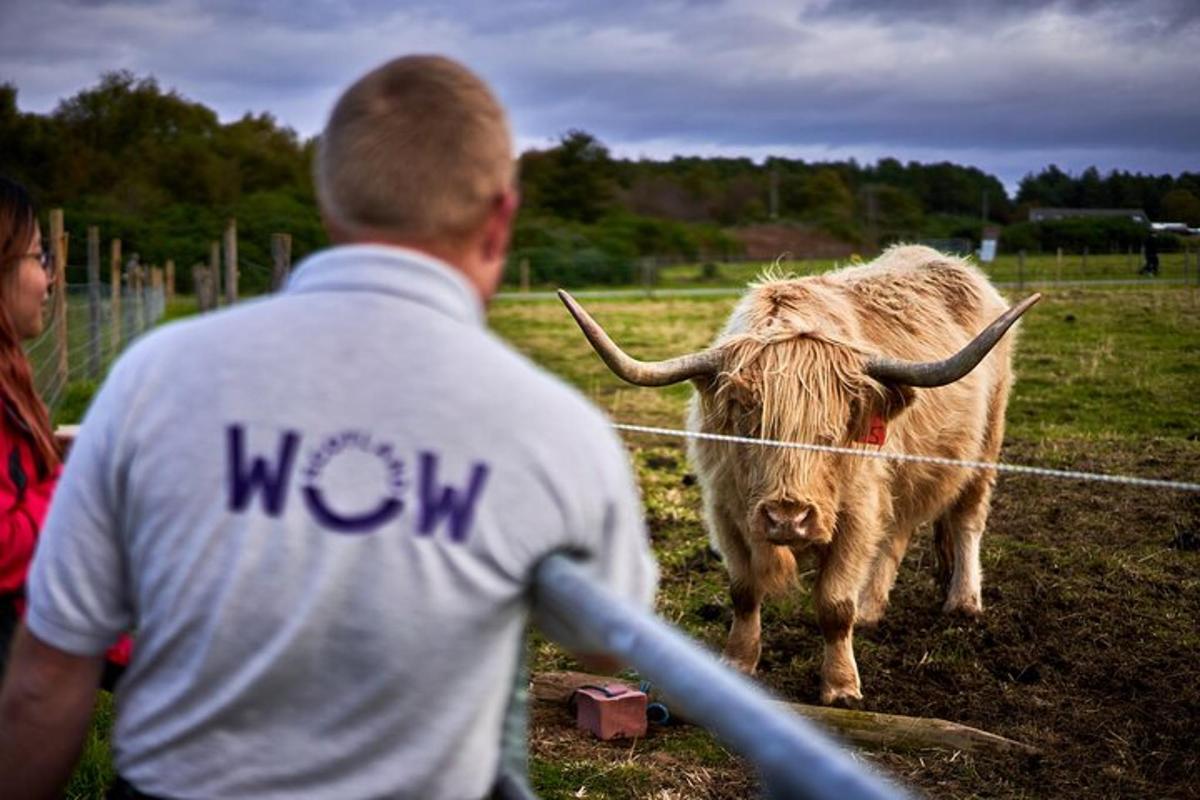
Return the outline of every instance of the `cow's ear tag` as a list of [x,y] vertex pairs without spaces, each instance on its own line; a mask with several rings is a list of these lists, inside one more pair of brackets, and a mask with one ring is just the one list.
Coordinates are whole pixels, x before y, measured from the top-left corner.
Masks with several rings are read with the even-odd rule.
[[880,446],[885,443],[887,430],[886,421],[881,415],[872,415],[869,421],[868,430],[866,434],[861,438],[857,440],[858,442]]

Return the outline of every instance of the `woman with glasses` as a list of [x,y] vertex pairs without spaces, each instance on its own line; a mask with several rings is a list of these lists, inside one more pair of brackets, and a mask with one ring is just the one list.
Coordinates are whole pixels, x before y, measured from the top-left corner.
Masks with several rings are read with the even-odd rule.
[[[32,371],[21,342],[41,335],[45,324],[44,311],[53,273],[53,258],[47,243],[42,240],[35,209],[24,187],[0,176],[0,677],[6,662],[9,646],[24,608],[25,580],[40,530],[61,470],[61,456],[46,407],[34,389]],[[127,662],[133,645],[127,635],[108,652],[102,686],[112,688]]]
[[45,303],[50,285],[48,265],[52,263],[38,226],[35,210],[26,191],[19,185],[0,176],[0,666],[6,661],[9,644],[24,604],[24,585],[37,537],[61,468],[61,459],[46,407],[34,389],[32,371],[21,342],[36,337],[43,331]]

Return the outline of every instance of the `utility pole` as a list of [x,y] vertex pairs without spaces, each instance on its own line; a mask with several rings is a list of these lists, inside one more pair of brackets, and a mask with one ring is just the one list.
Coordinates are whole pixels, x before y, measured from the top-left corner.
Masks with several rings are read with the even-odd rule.
[[769,194],[769,213],[770,219],[774,220],[778,218],[779,192],[779,187],[780,177],[777,165],[772,164],[770,173]]

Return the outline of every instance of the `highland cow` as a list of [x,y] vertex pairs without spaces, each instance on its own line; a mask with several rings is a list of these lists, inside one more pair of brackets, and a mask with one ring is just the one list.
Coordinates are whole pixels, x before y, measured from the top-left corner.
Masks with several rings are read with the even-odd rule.
[[[761,439],[993,462],[999,456],[1011,379],[1011,339],[1003,335],[1040,296],[1033,296],[1010,309],[981,271],[962,260],[922,246],[896,246],[872,262],[806,278],[766,278],[750,287],[710,349],[660,362],[640,362],[626,355],[567,293],[559,294],[602,359],[619,377],[639,386],[662,386],[690,379],[696,388],[688,413],[689,430]],[[883,615],[898,568],[915,530],[933,522],[938,570],[945,588],[944,611],[974,617],[982,613],[980,543],[989,511],[995,470],[875,458],[818,450],[769,447],[700,439],[689,442],[689,453],[703,491],[705,522],[730,575],[733,621],[723,656],[732,666],[753,675],[761,654],[760,608],[765,597],[786,591],[795,581],[798,557],[815,557],[814,607],[825,644],[819,697],[825,704],[861,701],[861,685],[852,647],[853,626],[877,623]]]

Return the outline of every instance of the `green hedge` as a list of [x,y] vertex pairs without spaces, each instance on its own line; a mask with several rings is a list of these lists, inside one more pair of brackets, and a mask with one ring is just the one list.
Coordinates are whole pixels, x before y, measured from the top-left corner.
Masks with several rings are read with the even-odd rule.
[[[1006,227],[1001,234],[999,245],[1003,252],[1014,253],[1023,250],[1030,252],[1053,252],[1059,248],[1067,252],[1082,252],[1085,248],[1094,253],[1139,249],[1151,233],[1148,227],[1131,219],[1119,217],[1077,217],[1053,221],[1020,223]],[[1169,249],[1170,245],[1164,237],[1156,237],[1161,249]]]

